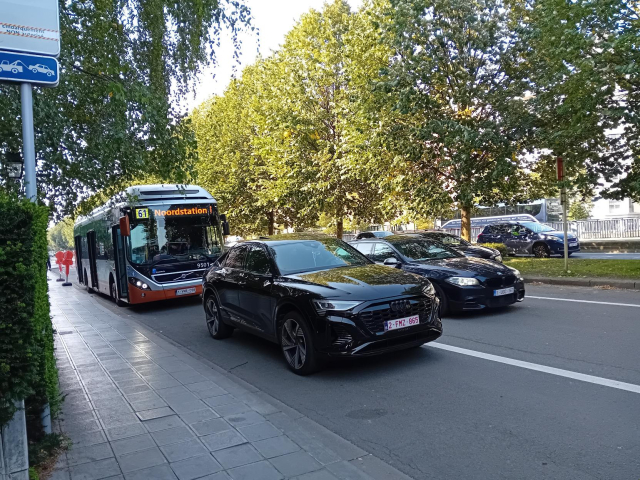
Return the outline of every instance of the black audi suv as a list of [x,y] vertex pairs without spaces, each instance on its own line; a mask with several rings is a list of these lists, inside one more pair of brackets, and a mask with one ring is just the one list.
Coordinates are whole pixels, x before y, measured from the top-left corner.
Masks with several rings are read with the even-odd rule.
[[364,240],[351,242],[358,250],[377,263],[398,268],[405,271],[421,275],[432,281],[440,301],[440,316],[450,311],[477,310],[489,307],[500,307],[524,300],[525,292],[524,282],[518,270],[491,260],[467,257],[439,242],[405,235],[397,235],[386,239]]
[[222,339],[230,336],[234,328],[243,329],[279,344],[289,368],[298,374],[305,375],[317,370],[327,356],[348,357],[373,355],[418,346],[438,338],[442,332],[438,302],[433,286],[429,281],[417,275],[376,265],[347,243],[327,236],[292,234],[245,242],[230,249],[213,265],[203,278],[203,302],[208,330],[213,338]]

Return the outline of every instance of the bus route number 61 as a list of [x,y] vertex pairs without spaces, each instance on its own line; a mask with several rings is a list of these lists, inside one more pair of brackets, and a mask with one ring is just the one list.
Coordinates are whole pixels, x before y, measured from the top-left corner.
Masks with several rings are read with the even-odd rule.
[[148,219],[149,217],[149,212],[148,208],[138,208],[140,209],[135,209],[136,215],[136,219]]

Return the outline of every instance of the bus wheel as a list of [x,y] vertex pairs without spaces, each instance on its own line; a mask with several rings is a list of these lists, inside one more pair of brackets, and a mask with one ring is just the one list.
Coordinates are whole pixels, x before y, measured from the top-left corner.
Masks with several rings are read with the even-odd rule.
[[118,298],[117,292],[116,285],[115,287],[115,282],[111,278],[110,285],[110,294],[112,298],[117,306],[121,307],[125,304]]
[[228,338],[233,333],[233,327],[227,325],[222,321],[219,309],[215,298],[213,294],[209,294],[206,298],[205,305],[205,312],[207,328],[211,336],[215,339],[221,339]]

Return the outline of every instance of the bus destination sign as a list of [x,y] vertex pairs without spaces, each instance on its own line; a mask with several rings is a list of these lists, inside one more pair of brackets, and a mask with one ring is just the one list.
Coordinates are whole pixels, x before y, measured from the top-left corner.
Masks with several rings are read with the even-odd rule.
[[[165,217],[169,216],[176,217],[186,216],[207,215],[214,213],[211,205],[203,206],[199,206],[176,207],[172,207],[165,209],[159,208],[161,209],[153,208],[153,215],[156,217]],[[150,216],[150,208],[144,207],[135,208],[134,213],[135,220],[147,220]]]

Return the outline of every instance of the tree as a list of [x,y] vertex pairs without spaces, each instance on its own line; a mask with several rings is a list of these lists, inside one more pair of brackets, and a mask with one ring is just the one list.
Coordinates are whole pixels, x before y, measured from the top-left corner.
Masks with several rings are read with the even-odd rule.
[[552,172],[556,156],[563,157],[568,188],[576,188],[585,196],[590,196],[598,183],[603,179],[613,184],[601,192],[605,196],[617,196],[634,195],[637,169],[640,152],[638,111],[640,86],[640,53],[637,48],[637,39],[640,34],[637,3],[626,0],[606,0],[600,1],[531,0],[524,2],[522,52],[530,94],[524,107],[536,118],[529,146],[531,151],[540,155],[540,163]]
[[[250,13],[240,0],[185,0],[178,2],[163,0],[109,0],[97,2],[60,1],[61,45],[61,81],[57,88],[35,90],[34,110],[39,194],[56,208],[59,217],[72,213],[80,200],[102,190],[112,195],[143,174],[152,174],[181,183],[190,179],[196,151],[192,132],[179,110],[171,105],[172,100],[188,93],[205,65],[215,63],[215,47],[224,28],[230,30],[237,49],[240,44],[236,33],[250,25]],[[4,84],[0,89],[0,152],[19,152],[21,147],[21,125],[18,89]]]
[[389,146],[408,162],[408,169],[414,182],[421,184],[420,196],[415,202],[423,203],[422,212],[425,217],[455,205],[461,210],[463,238],[470,238],[470,213],[474,204],[490,205],[499,202],[513,202],[527,200],[529,180],[522,168],[527,164],[520,153],[530,120],[522,108],[526,85],[521,76],[519,52],[519,37],[515,27],[520,20],[509,4],[500,0],[391,0],[390,14],[392,21],[387,28],[387,38],[394,50],[386,87],[402,116],[394,128],[389,131]]
[[571,203],[568,214],[568,219],[573,221],[578,220],[585,220],[590,218],[591,212],[593,205],[589,202],[579,201],[575,201]]
[[73,231],[74,223],[72,219],[68,217],[66,217],[50,228],[49,228],[47,233],[49,248],[59,251],[62,250],[70,250],[74,249],[74,236]]
[[[355,80],[358,65],[349,55],[362,52],[348,43],[362,41],[353,30],[358,25],[345,0],[337,0],[326,5],[321,13],[313,10],[306,14],[287,36],[282,49],[277,55],[280,67],[280,72],[271,88],[279,94],[273,100],[280,100],[280,105],[274,107],[265,126],[263,148],[276,152],[280,150],[281,172],[287,172],[308,196],[307,212],[324,212],[335,220],[336,236],[342,238],[345,217],[369,218],[375,215],[380,193],[357,160],[360,153],[353,128],[357,122],[359,89]],[[279,142],[284,135],[286,142]]]

